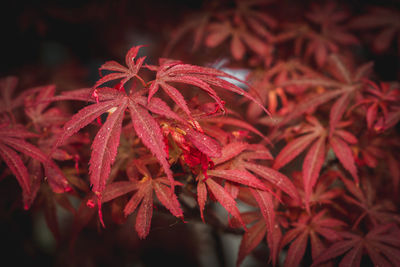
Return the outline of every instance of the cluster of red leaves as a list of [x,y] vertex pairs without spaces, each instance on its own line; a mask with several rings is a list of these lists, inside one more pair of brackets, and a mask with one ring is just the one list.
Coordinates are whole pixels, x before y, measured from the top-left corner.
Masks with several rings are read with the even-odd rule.
[[[400,91],[398,82],[378,81],[372,69],[373,64],[355,56],[352,49],[364,38],[349,30],[381,30],[372,47],[381,53],[390,48],[390,43],[398,31],[397,11],[378,8],[352,19],[349,10],[333,1],[311,5],[302,17],[281,21],[271,15],[280,5],[269,1],[238,1],[225,7],[222,1],[194,17],[175,33],[165,51],[171,54],[188,32],[194,33],[192,54],[201,48],[207,51],[228,45],[231,57],[249,71],[246,82],[217,69],[184,63],[178,60],[160,58],[158,65],[145,65],[146,57],[136,57],[143,46],[134,46],[126,53],[125,66],[115,61],[107,61],[99,69],[104,74],[93,87],[55,94],[55,86],[36,87],[12,96],[18,80],[12,76],[0,80],[2,97],[0,108],[0,157],[21,187],[24,207],[28,209],[35,200],[44,204],[47,222],[55,237],[59,236],[55,206],[59,205],[74,214],[73,239],[94,218],[97,210],[100,223],[124,223],[127,217],[135,214],[135,228],[140,239],[150,234],[154,207],[165,209],[181,220],[194,208],[186,202],[191,198],[197,215],[188,220],[201,219],[208,224],[212,215],[211,201],[218,202],[230,214],[229,226],[243,228],[237,266],[263,242],[269,247],[269,261],[275,266],[321,265],[360,266],[362,262],[383,266],[400,266],[400,222],[398,196],[400,182],[399,141],[396,127],[400,120]],[[66,100],[81,101],[88,104],[71,116],[54,104]],[[79,150],[86,147],[89,124],[97,129],[88,154]],[[80,198],[80,207],[75,211],[66,195]],[[240,101],[225,102],[221,96],[234,97],[240,97]],[[252,210],[243,212],[240,205],[250,205]],[[79,160],[86,158],[89,166]]]
[[[359,266],[360,262],[369,260],[377,265],[398,266],[399,244],[393,239],[386,239],[391,233],[398,238],[399,229],[397,195],[399,183],[398,134],[394,127],[399,121],[399,82],[374,82],[373,62],[360,63],[352,50],[368,38],[374,38],[373,49],[381,54],[390,49],[391,43],[398,31],[398,19],[393,19],[399,11],[372,7],[368,13],[352,18],[350,9],[334,1],[318,2],[305,9],[304,15],[280,21],[269,15],[283,6],[265,1],[252,1],[245,5],[239,0],[232,6],[207,11],[207,20],[202,20],[201,35],[196,32],[195,49],[199,48],[203,40],[206,47],[222,46],[228,37],[232,59],[241,62],[241,67],[250,69],[247,81],[250,85],[250,94],[261,100],[269,109],[271,116],[266,116],[255,103],[249,102],[245,107],[246,116],[253,124],[267,126],[263,132],[277,148],[273,149],[274,158],[268,158],[266,163],[257,160],[257,169],[270,168],[290,179],[294,183],[301,202],[293,201],[297,198],[283,189],[268,192],[278,195],[283,191],[293,198],[283,196],[274,200],[254,193],[262,188],[240,189],[234,196],[260,210],[243,213],[241,221],[232,213],[234,221],[248,226],[239,249],[238,266],[265,237],[273,265],[278,265],[279,252],[287,252],[284,266],[292,266],[338,262],[335,258],[344,253],[340,265]],[[381,31],[377,36],[357,35],[371,29]],[[305,253],[310,245],[311,259]],[[253,13],[251,21],[244,15]],[[353,204],[359,208],[359,212],[354,212]],[[169,44],[177,45],[177,38]],[[256,175],[255,169],[249,170]]]
[[240,60],[244,58],[246,54],[251,54],[258,58],[265,58],[266,65],[268,64],[273,48],[271,41],[272,37],[270,29],[276,28],[277,22],[274,18],[265,12],[260,11],[273,2],[269,0],[236,0],[234,8],[230,7],[221,6],[217,3],[211,10],[207,8],[204,12],[199,14],[194,19],[192,15],[184,26],[179,28],[170,42],[166,49],[165,54],[170,53],[173,48],[183,37],[187,32],[194,32],[193,50],[197,50],[203,42],[205,46],[213,48],[218,46],[222,46],[229,41],[230,53],[235,60]]
[[[46,109],[49,104],[49,98],[53,95],[55,90],[54,86],[46,86],[27,90],[17,97],[13,97],[13,92],[17,85],[18,80],[14,77],[8,77],[0,80],[0,87],[2,94],[2,103],[0,131],[1,140],[0,143],[0,155],[11,171],[15,176],[23,191],[24,208],[29,209],[37,194],[43,175],[43,170],[46,179],[54,192],[59,193],[71,191],[72,189],[68,184],[67,179],[52,158],[62,160],[66,160],[71,158],[70,154],[59,149],[51,158],[47,153],[49,148],[41,139],[47,139],[43,135],[44,128],[49,126],[56,127],[63,123],[65,118],[57,108]],[[25,126],[17,122],[13,110],[24,105],[27,117],[32,119],[32,124],[38,133],[28,131]],[[29,141],[25,139],[36,139],[36,142]],[[17,152],[21,153],[26,159],[21,157]],[[52,120],[46,119],[51,116]]]

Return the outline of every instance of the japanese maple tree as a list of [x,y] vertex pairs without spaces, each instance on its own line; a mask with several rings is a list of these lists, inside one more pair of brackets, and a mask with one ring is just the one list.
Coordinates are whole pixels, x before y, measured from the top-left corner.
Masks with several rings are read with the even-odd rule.
[[[124,39],[114,38],[109,50],[121,52],[112,60],[96,66],[96,80],[65,88],[65,77],[81,75],[77,68],[66,65],[60,71],[64,76],[48,73],[53,82],[46,85],[32,82],[35,71],[19,72],[17,77],[4,73],[0,79],[0,162],[2,170],[0,183],[15,182],[14,189],[20,187],[11,209],[23,209],[25,214],[42,215],[60,250],[69,245],[68,255],[79,266],[78,250],[90,237],[84,235],[92,230],[108,240],[95,245],[108,250],[110,245],[123,243],[132,250],[143,248],[148,240],[179,227],[185,227],[198,234],[197,224],[208,225],[216,244],[215,253],[222,266],[233,258],[236,266],[326,266],[400,266],[400,260],[400,187],[400,99],[399,64],[383,67],[373,60],[389,57],[398,59],[399,9],[389,4],[384,7],[366,5],[362,10],[355,4],[338,1],[306,1],[300,5],[297,1],[228,0],[224,1],[203,1],[201,10],[180,6],[187,19],[177,17],[163,23],[166,35],[159,37],[160,25],[155,26],[167,12],[151,9],[151,14],[139,15],[134,21],[157,33],[160,44],[139,40],[133,44]],[[116,25],[110,27],[118,33],[120,23],[128,24],[133,14],[124,14],[131,6],[116,0]],[[235,235],[238,252],[224,259],[220,236]],[[71,18],[67,9],[48,8],[49,14],[70,22],[85,24]],[[107,14],[108,6],[91,7],[88,3],[88,16],[95,18],[97,11]],[[86,250],[99,259],[103,253],[88,245]],[[102,23],[105,35],[113,36],[108,26]],[[131,261],[142,265],[140,256]],[[164,237],[161,243],[173,242]],[[24,15],[28,24],[32,17]],[[125,61],[118,59],[123,52]]]

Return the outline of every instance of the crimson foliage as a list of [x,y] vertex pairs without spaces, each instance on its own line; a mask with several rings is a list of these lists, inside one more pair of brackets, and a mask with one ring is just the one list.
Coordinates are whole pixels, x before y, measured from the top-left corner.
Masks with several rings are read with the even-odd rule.
[[[370,53],[397,53],[394,42],[399,33],[398,11],[375,6],[354,17],[350,9],[334,1],[320,2],[296,10],[299,14],[289,19],[284,12],[285,3],[258,0],[250,1],[210,3],[175,30],[164,49],[164,57],[158,58],[158,65],[147,64],[145,56],[137,57],[149,49],[141,45],[129,48],[123,64],[110,60],[99,67],[100,76],[92,87],[56,92],[55,85],[30,88],[15,96],[18,78],[11,76],[0,79],[1,100],[0,111],[0,157],[6,167],[3,176],[14,176],[22,190],[22,202],[25,209],[35,206],[44,208],[48,226],[58,240],[62,234],[57,221],[56,206],[62,206],[73,215],[70,232],[72,247],[83,228],[96,221],[107,231],[110,225],[125,223],[132,216],[138,237],[142,240],[151,234],[153,213],[167,211],[184,223],[190,224],[197,220],[241,236],[237,266],[250,254],[266,245],[270,249],[263,262],[276,266],[359,266],[363,264],[382,266],[400,266],[400,239],[399,192],[400,174],[399,149],[400,93],[398,81],[382,81],[367,57],[356,54],[354,50],[371,49]],[[202,53],[221,53],[224,59],[211,66],[194,59]],[[213,202],[217,202],[227,211],[229,220],[222,222],[214,215]],[[244,68],[248,74],[244,80],[231,73]],[[372,35],[374,39],[370,46],[365,45]],[[217,67],[223,63],[225,72]],[[77,209],[71,201],[79,202]]]

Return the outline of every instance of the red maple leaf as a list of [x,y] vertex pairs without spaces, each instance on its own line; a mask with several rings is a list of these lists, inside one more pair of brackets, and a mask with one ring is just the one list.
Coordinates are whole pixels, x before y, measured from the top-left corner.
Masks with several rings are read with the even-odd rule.
[[24,103],[24,109],[26,114],[31,120],[34,126],[36,131],[40,131],[43,127],[58,126],[64,123],[67,119],[67,115],[58,108],[56,107],[48,107],[51,103],[55,93],[55,85],[50,85],[48,86],[37,87],[32,89],[34,92],[25,98]]
[[150,82],[148,97],[148,102],[161,87],[174,102],[191,118],[191,113],[183,96],[175,87],[168,83],[181,83],[195,86],[206,92],[209,96],[213,98],[221,110],[224,110],[224,102],[219,97],[213,87],[221,88],[225,90],[233,92],[243,96],[255,102],[267,113],[269,113],[262,104],[241,88],[223,79],[223,78],[227,78],[242,82],[233,76],[219,70],[215,69],[187,64],[174,60],[160,59],[159,66],[147,66],[150,70],[157,71],[156,78],[155,80]]
[[[90,179],[93,186],[93,191],[98,195],[99,209],[101,213],[101,202],[102,192],[105,188],[106,183],[116,156],[120,138],[122,124],[126,110],[129,110],[134,128],[143,143],[158,159],[169,179],[173,182],[172,172],[170,171],[164,144],[160,127],[158,123],[150,114],[147,108],[136,101],[139,98],[132,94],[128,95],[125,92],[114,90],[111,95],[115,98],[102,101],[102,97],[100,97],[100,102],[93,104],[82,109],[76,114],[63,126],[63,131],[58,140],[56,147],[62,144],[68,138],[90,123],[104,113],[109,113],[107,119],[98,132],[92,144],[92,152],[90,162]],[[98,94],[103,96],[103,89]],[[105,94],[104,99],[109,95]]]
[[302,125],[298,132],[299,136],[288,143],[280,152],[276,158],[273,166],[275,169],[279,169],[286,165],[299,155],[309,147],[308,151],[305,156],[302,167],[302,171],[305,194],[304,197],[304,201],[307,209],[309,209],[309,203],[313,188],[317,181],[322,166],[325,161],[326,149],[326,142],[329,140],[329,144],[338,159],[346,170],[348,170],[356,181],[358,183],[358,176],[354,156],[351,149],[347,144],[354,144],[357,142],[357,138],[350,133],[341,129],[340,126],[347,126],[348,123],[337,124],[339,127],[332,132],[329,132],[329,139],[327,131],[315,117],[307,117],[309,124]]
[[327,75],[312,77],[305,76],[298,79],[290,80],[282,84],[282,86],[294,85],[299,86],[304,86],[316,90],[320,90],[323,92],[308,95],[302,102],[293,107],[294,112],[287,114],[281,121],[279,125],[285,125],[292,120],[300,116],[317,108],[321,105],[333,99],[336,99],[330,113],[330,119],[329,123],[331,133],[335,128],[337,123],[342,119],[343,115],[351,110],[351,105],[357,93],[362,91],[363,85],[364,84],[363,79],[371,70],[372,66],[371,62],[364,64],[357,68],[353,68],[352,61],[342,56],[335,54],[329,56],[328,64],[326,65]]
[[[274,250],[274,255],[276,255],[279,240],[274,237],[273,233],[275,225],[275,212],[272,203],[272,196],[276,196],[274,189],[280,190],[288,194],[295,201],[299,201],[299,197],[296,189],[288,178],[282,174],[270,168],[252,162],[257,162],[260,160],[273,159],[267,148],[261,145],[252,145],[241,142],[233,142],[223,147],[221,152],[222,156],[214,160],[215,165],[214,169],[208,171],[209,178],[204,180],[202,176],[198,176],[197,194],[201,215],[204,221],[203,212],[207,197],[207,188],[218,201],[243,227],[245,225],[236,206],[236,203],[234,199],[243,188],[249,188],[255,200],[256,205],[260,208],[263,217],[267,224],[268,242],[270,248]],[[243,248],[241,260],[252,250],[250,248]],[[259,243],[249,245],[251,248]],[[273,262],[277,257],[273,256]],[[248,234],[253,235],[253,232]]]
[[[55,147],[60,146],[68,138],[90,123],[104,113],[108,113],[108,117],[98,132],[92,144],[92,150],[90,162],[90,179],[93,191],[98,197],[99,216],[102,222],[101,205],[102,193],[106,186],[109,175],[117,154],[123,122],[125,117],[125,111],[129,111],[134,131],[142,142],[158,160],[170,182],[172,193],[174,189],[174,181],[168,160],[166,145],[159,122],[155,115],[182,122],[187,140],[203,153],[210,157],[219,156],[218,152],[219,146],[211,137],[204,135],[193,120],[183,123],[184,119],[171,110],[166,103],[154,96],[159,87],[163,88],[167,93],[186,114],[191,118],[191,113],[181,93],[174,87],[168,84],[168,82],[184,83],[197,86],[208,93],[223,110],[223,103],[210,85],[214,86],[243,95],[251,99],[255,99],[242,89],[222,79],[221,77],[234,78],[221,71],[209,68],[194,66],[171,60],[160,60],[160,66],[147,66],[150,70],[157,71],[155,80],[151,82],[151,87],[140,90],[134,87],[128,92],[122,90],[125,83],[134,76],[143,82],[138,73],[144,61],[144,57],[134,61],[140,46],[129,49],[125,60],[129,70],[115,62],[108,62],[99,69],[115,71],[100,79],[95,86],[95,94],[87,94],[90,89],[79,90],[75,93],[70,93],[60,98],[83,100],[86,95],[86,101],[97,102],[82,109],[76,114],[64,126]],[[117,79],[123,79],[116,89],[104,87],[100,90],[96,88],[106,82]],[[143,95],[148,91],[147,102]],[[200,161],[204,169],[204,161]],[[190,125],[195,126],[192,130]],[[190,160],[194,160],[193,156]]]
[[[367,14],[364,14],[353,19],[349,23],[349,27],[353,29],[364,30],[373,30],[378,29],[378,33],[374,38],[372,42],[372,46],[376,52],[381,53],[388,49],[395,38],[399,39],[400,33],[400,25],[398,21],[400,14],[398,10],[392,8],[378,7],[372,7]],[[398,42],[398,51],[400,51],[400,42]]]
[[22,125],[13,125],[13,126],[2,124],[0,126],[0,156],[4,161],[15,176],[23,191],[24,208],[28,209],[32,203],[36,195],[37,191],[33,178],[29,173],[25,163],[17,152],[19,152],[42,163],[45,170],[45,174],[48,182],[54,192],[59,193],[70,191],[71,188],[63,173],[53,161],[44,153],[38,148],[24,139],[35,137],[38,135],[28,132]]
[[400,90],[389,83],[381,82],[379,87],[376,83],[365,79],[365,88],[362,93],[362,98],[357,102],[353,108],[356,106],[361,105],[367,107],[366,116],[367,125],[368,129],[373,129],[378,132],[385,130],[384,126],[388,119],[389,113],[399,108],[400,98]]
[[323,210],[314,215],[302,214],[298,220],[291,225],[294,227],[287,231],[283,237],[281,245],[283,247],[289,243],[291,243],[285,261],[285,266],[289,267],[292,266],[298,266],[304,256],[307,247],[308,241],[310,238],[312,259],[316,259],[324,250],[326,246],[325,239],[331,242],[341,238],[338,232],[339,228],[345,225],[342,221],[326,216],[327,211]]
[[0,90],[1,94],[0,103],[0,113],[5,113],[5,112],[9,113],[7,114],[12,116],[12,112],[14,109],[23,105],[25,97],[26,97],[31,94],[36,90],[34,89],[26,90],[17,96],[13,96],[13,94],[17,86],[18,82],[18,78],[13,76],[9,76],[4,78],[0,79]]
[[395,206],[391,202],[384,199],[378,199],[376,191],[372,186],[369,180],[365,179],[362,180],[361,186],[358,186],[351,181],[347,179],[342,176],[339,176],[344,183],[347,190],[350,192],[351,196],[347,195],[344,196],[344,200],[354,205],[360,209],[362,213],[355,213],[356,217],[353,223],[353,229],[356,229],[359,224],[365,219],[368,219],[365,224],[372,224],[373,226],[384,223],[396,222],[399,223],[400,221],[400,216],[396,214],[396,210]]
[[126,55],[125,62],[128,67],[125,67],[115,61],[109,61],[103,64],[99,69],[99,71],[105,70],[112,71],[112,73],[108,74],[97,81],[94,87],[95,89],[102,85],[102,84],[106,83],[110,81],[122,79],[118,85],[119,89],[123,88],[124,84],[131,79],[135,77],[142,81],[143,81],[139,75],[138,77],[138,73],[145,59],[145,57],[138,58],[135,63],[135,59],[139,51],[142,46],[135,46],[130,49]]
[[311,11],[306,14],[306,18],[320,27],[320,30],[315,31],[310,28],[308,31],[301,31],[305,34],[297,39],[296,42],[297,53],[300,52],[300,48],[302,43],[307,40],[309,41],[305,49],[304,56],[307,58],[313,55],[318,66],[321,67],[325,64],[327,57],[330,53],[335,53],[339,52],[339,45],[351,45],[358,44],[358,39],[353,35],[347,32],[347,30],[343,23],[349,18],[349,13],[339,8],[341,7],[334,1],[328,1],[321,5],[315,4],[311,6]]
[[[171,190],[169,180],[163,177],[153,179],[146,176],[136,183],[135,191],[137,190],[130,199],[125,206],[124,211],[125,217],[132,213],[138,208],[138,212],[137,214],[135,228],[140,238],[145,238],[149,233],[153,209],[153,190],[161,204],[164,206],[176,217],[183,219],[183,213],[179,203],[175,194],[170,195]],[[115,196],[114,192],[113,196]]]
[[173,33],[164,51],[163,55],[168,56],[171,52],[173,48],[177,45],[179,41],[181,41],[186,34],[193,32],[194,38],[193,42],[192,51],[197,51],[202,42],[206,33],[206,30],[208,25],[215,15],[213,11],[205,10],[201,12],[197,12],[194,14],[189,14],[182,24],[182,26],[176,29]]
[[258,55],[263,57],[267,55],[271,49],[265,42],[256,35],[248,31],[246,27],[242,22],[238,25],[234,25],[233,23],[228,20],[224,20],[226,21],[211,23],[209,26],[209,34],[206,39],[205,42],[208,47],[215,47],[219,45],[223,42],[228,38],[231,37],[230,49],[232,54],[233,58],[237,60],[241,60],[244,56],[246,52],[246,46]]
[[246,256],[250,254],[266,236],[266,240],[270,249],[270,258],[274,267],[276,264],[279,251],[279,247],[282,236],[280,226],[276,217],[276,213],[275,209],[277,208],[276,202],[274,203],[272,195],[267,192],[255,189],[251,189],[247,190],[241,190],[238,198],[250,205],[259,207],[260,211],[255,211],[245,212],[241,214],[242,218],[246,225],[252,224],[244,234],[239,249],[239,253],[236,265],[239,266]]
[[312,266],[317,266],[322,263],[329,261],[339,256],[344,254],[344,256],[340,262],[340,266],[360,266],[362,257],[366,252],[374,265],[379,266],[396,266],[400,265],[400,242],[399,244],[400,236],[400,230],[396,225],[390,224],[377,225],[377,226],[370,230],[367,234],[363,236],[356,233],[344,232],[340,234],[344,240],[337,241],[319,255],[314,261]]

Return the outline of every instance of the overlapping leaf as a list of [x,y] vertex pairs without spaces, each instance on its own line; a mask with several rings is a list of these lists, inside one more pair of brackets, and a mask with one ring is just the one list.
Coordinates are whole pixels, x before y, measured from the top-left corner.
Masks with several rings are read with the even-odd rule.
[[[64,125],[64,130],[58,139],[57,146],[62,144],[66,139],[90,123],[102,114],[107,112],[110,113],[107,120],[98,132],[92,145],[92,153],[90,163],[90,176],[93,187],[93,191],[98,195],[99,211],[101,213],[101,194],[104,189],[111,170],[111,166],[115,159],[117,152],[125,110],[129,108],[134,128],[139,137],[142,141],[158,159],[169,179],[173,182],[172,173],[169,168],[169,164],[167,161],[167,155],[165,151],[165,145],[163,142],[160,126],[144,107],[140,106],[132,97],[124,96],[124,93],[120,92],[115,99],[103,101],[84,108],[72,117],[71,120]],[[100,96],[103,93],[99,92]]]
[[299,132],[304,134],[288,143],[281,151],[276,158],[274,165],[274,169],[279,169],[291,161],[311,145],[307,153],[303,162],[302,173],[303,171],[303,180],[305,192],[304,200],[307,208],[309,208],[309,199],[313,188],[317,181],[323,162],[324,164],[326,149],[325,150],[326,132],[322,126],[315,118],[309,117],[308,119],[311,124],[308,124]]
[[152,81],[149,89],[148,100],[149,102],[153,96],[159,89],[161,87],[188,116],[191,117],[191,112],[182,94],[173,86],[168,83],[182,83],[196,86],[204,91],[215,100],[221,110],[224,110],[224,105],[223,103],[215,91],[211,86],[224,89],[241,95],[255,102],[267,113],[269,113],[262,104],[244,90],[237,86],[221,78],[229,78],[240,82],[237,78],[222,71],[205,67],[201,67],[183,63],[179,61],[168,60],[162,59],[159,66],[148,66],[148,68],[154,71],[157,71],[156,79]]
[[[246,256],[250,254],[261,242],[264,238],[267,232],[267,228],[266,224],[259,213],[258,212],[254,212],[258,218],[258,220],[250,227],[249,227],[248,231],[244,234],[240,244],[238,258],[236,264],[236,266],[240,266],[241,262],[242,263]],[[246,214],[242,214],[242,218],[243,217],[246,224],[251,223],[253,222],[251,221],[246,220]]]
[[153,190],[161,203],[161,204],[167,208],[173,215],[179,218],[183,218],[183,213],[179,203],[175,194],[171,194],[171,188],[167,186],[168,180],[161,178],[153,179],[149,177],[145,177],[136,184],[137,190],[126,205],[124,211],[125,216],[127,216],[135,211],[137,208],[139,206],[135,227],[138,234],[140,238],[145,238],[149,233],[151,223],[153,208]]
[[294,227],[285,233],[282,240],[282,247],[291,242],[285,262],[285,266],[298,266],[300,263],[305,253],[308,244],[308,240],[310,239],[311,245],[311,255],[314,260],[324,251],[325,246],[323,240],[334,241],[340,239],[338,229],[345,224],[337,219],[330,218],[326,216],[326,211],[322,211],[312,216],[305,215],[300,218],[298,222],[293,223]]
[[19,125],[12,127],[2,124],[0,127],[0,155],[15,176],[22,189],[25,209],[28,209],[32,203],[35,197],[37,190],[32,189],[33,183],[24,162],[16,151],[28,156],[35,160],[37,160],[43,164],[49,184],[55,192],[59,193],[71,190],[63,173],[51,159],[38,148],[25,140],[27,138],[36,136],[36,135],[25,130],[25,128]]
[[23,105],[25,97],[39,90],[38,88],[34,88],[26,90],[17,96],[13,95],[18,83],[18,78],[14,76],[8,76],[0,79],[0,90],[1,94],[0,103],[0,114],[4,112],[8,112],[11,114],[14,109]]
[[365,179],[362,180],[362,186],[358,186],[352,181],[340,176],[346,188],[350,193],[352,195],[346,195],[342,198],[351,204],[355,206],[361,211],[352,215],[355,215],[355,220],[353,224],[353,228],[356,228],[362,221],[366,221],[367,224],[371,224],[374,226],[380,224],[395,222],[400,223],[400,216],[396,212],[396,208],[390,202],[383,200],[378,199],[376,194],[376,190],[372,186],[370,181]]
[[125,67],[115,61],[109,61],[103,64],[99,69],[99,71],[106,70],[113,72],[106,75],[96,82],[94,87],[95,89],[105,83],[110,81],[122,79],[119,83],[119,87],[122,88],[126,82],[135,77],[142,81],[138,73],[145,59],[145,57],[138,58],[135,63],[135,59],[139,51],[142,46],[135,46],[130,49],[126,55],[125,62],[128,67]]
[[[376,52],[381,53],[387,50],[390,46],[394,39],[399,36],[400,32],[400,27],[398,22],[398,18],[400,14],[398,10],[390,8],[378,7],[374,7],[369,9],[369,13],[356,17],[350,21],[349,26],[354,29],[362,30],[371,29],[378,29],[379,33],[375,36],[372,45]],[[397,45],[400,47],[400,44]]]
[[229,37],[231,37],[230,49],[232,54],[233,58],[237,60],[241,60],[244,56],[246,52],[246,46],[250,48],[254,52],[259,55],[264,56],[269,52],[270,48],[262,39],[250,32],[248,30],[245,25],[234,26],[229,20],[225,20],[227,21],[213,23],[209,25],[209,30],[210,32],[205,41],[206,45],[210,47],[215,47],[219,45],[223,42]]
[[48,108],[50,104],[53,99],[55,92],[55,85],[48,85],[50,86],[45,86],[33,88],[34,92],[25,98],[24,104],[25,110],[26,115],[30,118],[36,130],[39,131],[43,127],[55,126],[63,124],[67,119],[67,115],[63,112],[59,108],[55,107]]
[[311,125],[302,126],[302,127],[298,134],[303,134],[288,143],[280,152],[276,158],[273,168],[279,169],[286,165],[308,148],[310,147],[305,156],[302,167],[304,188],[305,192],[304,199],[307,210],[309,207],[309,202],[312,190],[318,179],[320,171],[325,160],[326,148],[326,143],[329,139],[329,144],[338,159],[345,169],[349,171],[357,183],[359,179],[358,176],[353,153],[349,145],[357,143],[357,138],[347,131],[340,129],[350,123],[339,122],[334,123],[336,128],[330,132],[330,136],[328,139],[327,132],[318,121],[314,118],[309,117],[308,119]]
[[279,125],[284,125],[288,122],[302,115],[308,111],[312,110],[333,99],[338,98],[332,107],[330,115],[330,129],[334,129],[336,127],[336,123],[340,121],[342,117],[350,108],[356,92],[361,91],[363,84],[363,80],[367,74],[371,71],[373,64],[370,62],[362,65],[357,68],[353,68],[352,62],[345,58],[336,54],[332,54],[328,58],[326,67],[329,74],[328,76],[323,76],[309,77],[305,76],[298,79],[290,80],[283,83],[282,86],[290,86],[294,85],[299,86],[305,86],[313,88],[323,88],[330,89],[322,93],[308,97],[292,109],[296,111],[285,116]]
[[[167,148],[160,125],[154,115],[161,116],[178,124],[181,130],[181,138],[176,140],[184,151],[185,160],[191,168],[200,163],[204,175],[207,175],[207,170],[211,157],[221,157],[220,146],[218,142],[202,132],[199,124],[192,120],[186,122],[184,118],[173,112],[165,102],[154,96],[160,85],[186,114],[191,118],[191,112],[182,94],[169,83],[181,83],[193,85],[207,92],[216,102],[220,109],[224,108],[222,101],[211,86],[219,87],[245,96],[256,101],[244,90],[220,78],[224,77],[229,78],[233,77],[221,71],[208,68],[185,64],[170,60],[160,60],[160,66],[147,66],[151,70],[157,71],[156,78],[150,85],[148,91],[147,102],[143,95],[148,89],[139,90],[135,93],[134,88],[128,93],[121,89],[128,80],[135,77],[141,80],[138,74],[145,58],[135,59],[141,46],[132,47],[126,55],[126,64],[129,68],[124,67],[115,62],[107,62],[99,70],[109,70],[114,72],[103,77],[96,84],[94,94],[88,95],[88,90],[80,90],[77,94],[69,93],[66,98],[82,100],[84,95],[96,103],[82,109],[76,114],[63,126],[63,131],[59,137],[55,147],[62,145],[66,139],[74,134],[104,113],[108,113],[107,120],[97,133],[92,146],[92,152],[90,162],[90,180],[94,191],[98,198],[99,215],[102,221],[101,209],[102,193],[106,186],[113,162],[117,154],[122,125],[126,109],[129,111],[133,127],[137,135],[144,145],[151,151],[162,167],[170,182],[172,193],[174,189],[174,181],[168,160]],[[145,221],[145,227],[140,230],[143,237],[148,230],[148,219],[151,214],[141,208],[139,217]],[[111,89],[104,86],[101,91],[96,89],[106,82],[121,79],[117,89]],[[257,180],[247,182],[253,186],[262,187],[261,183],[257,184]],[[210,182],[211,190],[219,190],[219,186]],[[165,205],[167,198],[160,196]],[[168,130],[176,137],[175,130]],[[237,173],[235,178],[240,180]],[[146,202],[150,202],[146,197]],[[218,175],[227,175],[219,173]]]
[[400,232],[397,226],[393,225],[383,225],[378,225],[372,229],[364,236],[347,232],[341,233],[343,240],[338,241],[336,242],[320,254],[314,261],[312,266],[317,266],[322,263],[329,261],[344,254],[339,266],[354,266],[356,267],[361,265],[361,261],[365,250],[374,265],[379,266],[398,266],[400,263],[400,245],[399,240],[400,236]]
[[[347,31],[344,22],[349,18],[349,14],[333,1],[327,1],[323,4],[316,4],[312,5],[311,11],[306,14],[306,18],[320,27],[320,30],[315,31],[310,28],[304,31],[302,36],[296,40],[297,44],[296,47],[299,48],[305,40],[309,41],[305,49],[304,56],[308,59],[312,54],[318,66],[322,67],[325,63],[329,54],[339,52],[340,46],[338,45],[351,45],[358,44],[358,39],[353,35]],[[296,53],[301,51],[298,48]]]

